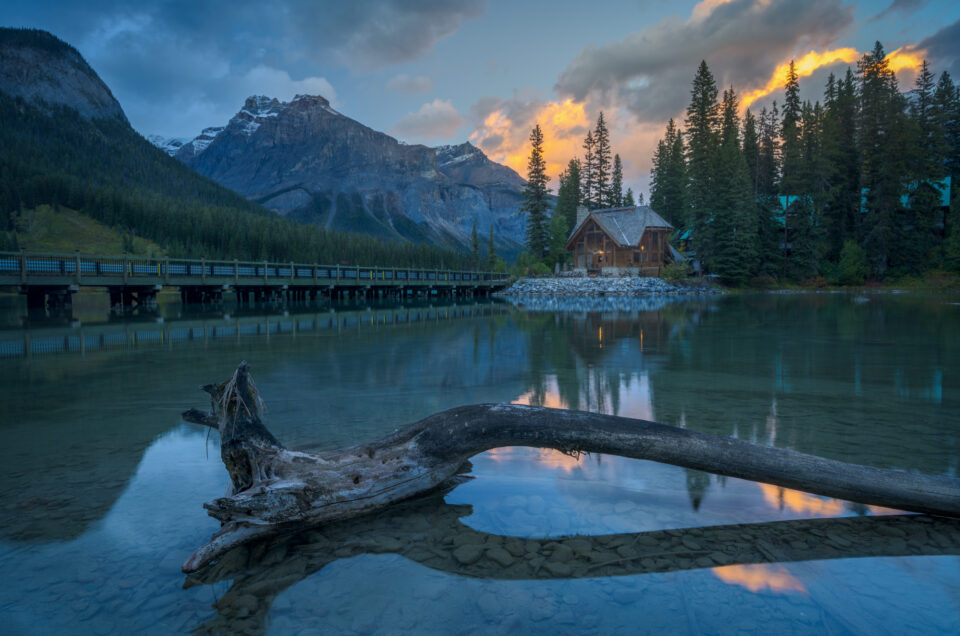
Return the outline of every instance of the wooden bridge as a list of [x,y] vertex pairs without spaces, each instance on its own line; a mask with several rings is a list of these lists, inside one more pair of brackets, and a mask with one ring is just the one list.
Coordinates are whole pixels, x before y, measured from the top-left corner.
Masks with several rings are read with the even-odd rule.
[[425,295],[463,296],[486,295],[509,284],[507,274],[482,271],[288,263],[139,257],[126,255],[101,257],[79,254],[23,252],[0,252],[0,287],[14,287],[27,296],[28,307],[37,308],[66,306],[71,304],[71,295],[84,287],[104,288],[109,292],[112,306],[128,307],[155,304],[157,292],[169,287],[178,287],[183,303],[220,303],[225,292],[233,292],[240,303],[271,301],[283,299],[296,300],[349,296],[355,297]]

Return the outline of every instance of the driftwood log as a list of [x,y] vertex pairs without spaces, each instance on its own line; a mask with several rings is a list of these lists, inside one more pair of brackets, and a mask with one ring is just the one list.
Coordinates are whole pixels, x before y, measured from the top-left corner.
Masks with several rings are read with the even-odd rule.
[[461,406],[431,416],[376,441],[328,453],[316,454],[286,449],[261,422],[262,402],[249,375],[249,366],[243,361],[228,382],[202,387],[213,397],[210,413],[192,409],[183,414],[184,420],[218,429],[221,436],[221,458],[231,477],[230,494],[203,504],[209,514],[221,522],[221,529],[183,563],[183,572],[195,572],[238,545],[368,513],[431,490],[457,475],[470,457],[487,450],[511,445],[550,448],[570,453],[595,452],[656,461],[872,505],[950,517],[960,517],[960,479],[856,465],[645,421],[601,414],[504,404]]

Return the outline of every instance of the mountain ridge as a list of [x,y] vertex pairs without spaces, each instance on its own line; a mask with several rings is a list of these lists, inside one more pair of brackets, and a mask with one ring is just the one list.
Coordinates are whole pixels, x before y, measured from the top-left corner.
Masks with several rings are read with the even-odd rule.
[[491,161],[480,149],[469,143],[434,148],[417,144],[407,144],[334,110],[328,100],[318,95],[298,95],[288,102],[261,95],[250,96],[226,126],[207,128],[199,136],[181,146],[173,155],[195,170],[288,218],[322,227],[420,243],[424,242],[468,250],[474,221],[483,235],[493,227],[495,244],[500,252],[513,255],[521,249],[524,226],[519,211],[524,180],[511,169]]

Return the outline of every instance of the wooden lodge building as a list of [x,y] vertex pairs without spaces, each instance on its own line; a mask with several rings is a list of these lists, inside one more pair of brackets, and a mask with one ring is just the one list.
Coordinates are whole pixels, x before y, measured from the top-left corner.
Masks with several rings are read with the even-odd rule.
[[577,212],[577,223],[565,247],[574,253],[573,264],[575,271],[584,271],[589,274],[603,274],[648,276],[659,276],[664,265],[684,258],[667,242],[673,226],[647,206],[600,209],[588,212],[582,205]]

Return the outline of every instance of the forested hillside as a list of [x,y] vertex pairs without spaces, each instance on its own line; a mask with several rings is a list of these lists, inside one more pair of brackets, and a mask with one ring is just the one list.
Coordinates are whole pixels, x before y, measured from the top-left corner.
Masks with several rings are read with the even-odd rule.
[[[87,118],[68,104],[50,104],[48,92],[42,100],[10,96],[0,87],[0,249],[18,249],[17,222],[21,212],[46,204],[74,209],[122,232],[154,241],[173,256],[311,262],[338,262],[455,267],[468,265],[469,256],[422,245],[403,244],[359,235],[325,231],[282,219],[264,208],[198,174],[146,141],[119,116]],[[73,57],[89,69],[73,48],[43,31],[0,29],[5,65],[25,59],[46,64]],[[16,57],[18,49],[28,48],[32,55]]]

